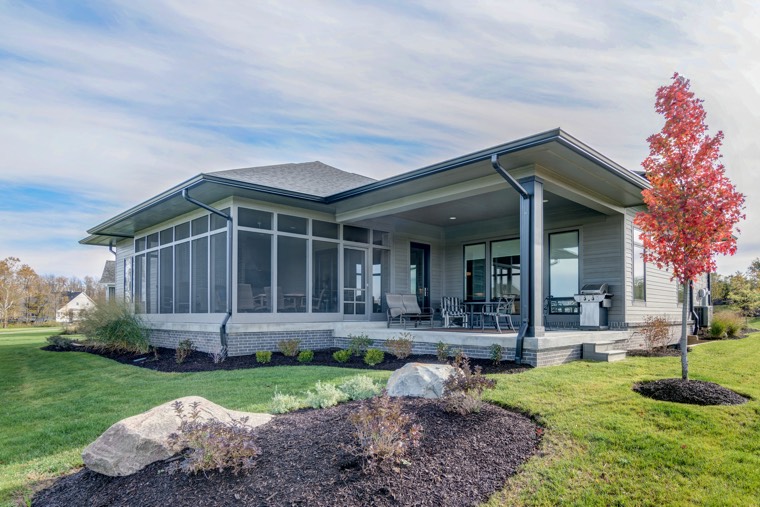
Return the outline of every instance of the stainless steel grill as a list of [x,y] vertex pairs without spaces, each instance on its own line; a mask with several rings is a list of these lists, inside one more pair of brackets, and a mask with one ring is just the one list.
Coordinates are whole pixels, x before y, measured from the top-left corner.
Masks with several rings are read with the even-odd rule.
[[597,330],[608,329],[608,310],[612,305],[611,298],[614,296],[608,292],[608,283],[596,283],[594,284],[587,284],[583,286],[579,294],[574,295],[574,299],[580,304],[580,329]]

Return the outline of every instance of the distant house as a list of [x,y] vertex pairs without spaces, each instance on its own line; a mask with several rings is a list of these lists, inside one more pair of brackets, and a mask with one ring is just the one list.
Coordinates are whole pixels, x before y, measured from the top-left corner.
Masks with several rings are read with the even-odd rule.
[[56,321],[62,323],[70,323],[80,320],[82,312],[89,310],[95,307],[94,301],[84,292],[79,292],[69,291],[64,294],[64,299],[66,302],[63,306],[56,311]]
[[116,261],[112,260],[106,260],[103,271],[99,283],[105,288],[105,301],[112,301],[116,299],[116,282],[115,273]]
[[[226,170],[198,175],[94,227],[81,243],[116,247],[115,295],[133,304],[151,330],[152,343],[173,348],[180,339],[192,339],[201,351],[225,345],[230,355],[249,354],[257,350],[275,350],[278,339],[300,338],[303,348],[343,347],[349,335],[366,334],[381,341],[397,331],[386,329],[387,293],[417,295],[419,307],[439,308],[442,296],[453,296],[473,304],[470,309],[507,295],[516,299],[511,311],[519,332],[487,336],[447,331],[414,331],[419,351],[435,351],[435,343],[445,340],[467,349],[467,354],[488,356],[491,344],[502,343],[507,356],[534,365],[556,364],[582,357],[582,343],[626,339],[647,315],[663,315],[677,322],[684,298],[669,273],[643,262],[641,241],[632,219],[644,206],[640,192],[650,185],[642,175],[622,167],[558,128],[378,181],[317,162]],[[580,307],[574,297],[586,284],[608,289],[611,299],[594,307],[602,332],[581,329]]]

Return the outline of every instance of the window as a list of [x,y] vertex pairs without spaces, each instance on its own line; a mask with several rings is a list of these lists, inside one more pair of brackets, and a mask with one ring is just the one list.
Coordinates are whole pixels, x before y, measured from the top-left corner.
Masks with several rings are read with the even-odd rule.
[[312,312],[319,313],[329,313],[338,311],[338,260],[339,244],[335,242],[330,242],[314,240],[312,244]]
[[307,256],[307,239],[280,235],[277,242],[277,312],[306,312]]
[[549,234],[550,263],[549,268],[549,293],[552,298],[570,298],[579,292],[579,231],[574,231]]
[[173,248],[171,246],[160,249],[160,313],[173,313]]
[[210,236],[210,270],[211,306],[210,311],[213,313],[222,313],[227,311],[227,262],[228,258],[227,247],[227,237],[226,233],[218,233]]
[[491,242],[491,296],[492,300],[496,300],[501,296],[520,294],[520,244],[519,239],[510,239],[512,240],[497,241]]
[[305,235],[308,231],[308,220],[304,218],[282,214],[278,214],[278,231],[288,233]]
[[339,239],[339,228],[338,224],[316,220],[312,220],[312,231],[314,236],[331,239]]
[[272,226],[272,220],[273,214],[270,212],[240,207],[242,208],[238,208],[238,225],[242,227],[247,227],[260,229],[271,230]]
[[343,240],[360,243],[369,243],[369,229],[358,227],[346,225],[343,228]]
[[272,312],[271,298],[272,274],[271,268],[272,264],[272,235],[264,233],[245,231],[240,230],[238,234],[238,312],[244,313],[257,312]]
[[204,236],[192,241],[191,283],[192,305],[192,313],[204,313],[208,312],[208,286],[209,274],[208,251],[208,237]]
[[643,242],[641,238],[641,230],[633,227],[633,301],[646,301],[646,266],[643,258],[644,250]]
[[372,254],[373,258],[372,267],[372,309],[373,313],[386,313],[387,305],[382,295],[390,291],[390,250],[386,249],[374,248]]
[[[175,258],[174,265],[174,294],[174,313],[190,313],[190,242],[186,242],[175,244],[174,251]],[[187,229],[189,234],[189,223],[186,223]]]
[[471,245],[464,246],[465,274],[465,299],[469,301],[485,301],[486,295],[486,266],[485,243]]
[[676,280],[677,288],[677,303],[679,304],[683,304],[684,302],[684,291],[683,284],[682,284],[677,281]]

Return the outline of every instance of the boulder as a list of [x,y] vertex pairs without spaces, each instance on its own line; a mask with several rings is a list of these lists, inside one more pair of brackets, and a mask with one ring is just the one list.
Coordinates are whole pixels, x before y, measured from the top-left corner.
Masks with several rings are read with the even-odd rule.
[[393,372],[388,381],[386,388],[389,396],[404,396],[430,398],[442,398],[444,389],[443,383],[456,369],[449,365],[417,363],[408,363],[403,367]]
[[261,426],[273,418],[271,414],[250,413],[228,410],[201,397],[195,396],[187,396],[158,406],[143,413],[122,420],[114,424],[92,443],[83,450],[82,457],[85,464],[91,470],[109,476],[124,476],[132,474],[154,462],[168,458],[182,450],[171,448],[168,442],[169,435],[178,431],[180,420],[172,406],[177,401],[183,402],[185,414],[189,415],[192,402],[199,402],[200,418],[205,420],[216,419],[226,423],[248,417],[247,425],[251,427]]

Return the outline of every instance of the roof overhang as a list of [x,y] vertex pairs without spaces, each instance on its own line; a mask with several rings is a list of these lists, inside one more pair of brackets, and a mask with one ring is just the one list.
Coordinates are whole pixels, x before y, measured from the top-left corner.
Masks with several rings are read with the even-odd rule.
[[254,184],[207,174],[200,174],[88,230],[89,236],[81,240],[81,244],[108,245],[113,241],[133,237],[136,232],[197,209],[195,205],[182,198],[183,189],[190,190],[194,199],[210,204],[234,196],[332,213],[341,221],[358,220],[411,209],[467,195],[473,196],[499,185],[507,187],[506,182],[495,176],[490,160],[492,155],[498,155],[500,164],[515,177],[540,176],[545,182],[547,190],[607,214],[620,212],[623,208],[643,204],[640,191],[650,186],[647,180],[640,175],[626,169],[559,129],[555,129],[392,177],[328,196],[322,197]]

